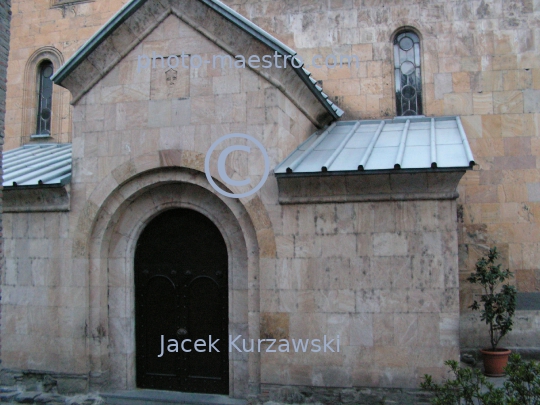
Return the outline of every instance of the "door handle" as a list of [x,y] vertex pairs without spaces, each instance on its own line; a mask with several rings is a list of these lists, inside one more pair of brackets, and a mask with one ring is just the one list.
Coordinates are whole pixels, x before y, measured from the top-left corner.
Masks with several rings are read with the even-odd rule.
[[188,334],[188,331],[184,328],[179,328],[176,333],[177,333],[178,336],[184,336]]

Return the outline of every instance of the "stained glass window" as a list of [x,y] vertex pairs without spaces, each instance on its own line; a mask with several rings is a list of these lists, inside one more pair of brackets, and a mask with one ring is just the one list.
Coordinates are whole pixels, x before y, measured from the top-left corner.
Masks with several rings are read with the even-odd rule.
[[51,77],[53,73],[53,64],[49,61],[43,61],[39,67],[39,91],[37,117],[37,125],[36,134],[50,134],[51,130],[52,100],[52,94],[53,84],[51,80]]
[[408,31],[397,35],[394,42],[395,80],[397,112],[397,116],[419,115],[423,115],[422,100],[421,64],[420,57],[420,42],[418,37],[415,33]]

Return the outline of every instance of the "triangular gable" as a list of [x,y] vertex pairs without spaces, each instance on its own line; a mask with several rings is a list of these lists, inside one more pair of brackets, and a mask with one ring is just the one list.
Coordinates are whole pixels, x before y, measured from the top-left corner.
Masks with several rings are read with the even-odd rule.
[[[275,51],[280,55],[293,58],[297,53],[247,19],[217,0],[131,0],[126,4],[71,57],[52,77],[53,82],[72,91],[74,104],[162,22],[171,14],[176,16],[223,49],[232,55],[273,55]],[[264,77],[283,92],[316,126],[321,127],[343,116],[343,111],[333,103],[311,77],[311,73],[302,67],[295,68],[289,63],[286,68],[270,68],[251,69]]]

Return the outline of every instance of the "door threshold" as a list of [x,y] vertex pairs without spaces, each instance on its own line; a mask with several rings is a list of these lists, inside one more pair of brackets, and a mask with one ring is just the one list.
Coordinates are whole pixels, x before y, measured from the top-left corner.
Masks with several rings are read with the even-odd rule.
[[133,390],[120,390],[100,393],[100,395],[105,401],[105,405],[161,405],[170,404],[201,405],[243,405],[247,404],[247,400],[229,398],[227,395],[191,393],[161,390],[143,389],[135,389]]

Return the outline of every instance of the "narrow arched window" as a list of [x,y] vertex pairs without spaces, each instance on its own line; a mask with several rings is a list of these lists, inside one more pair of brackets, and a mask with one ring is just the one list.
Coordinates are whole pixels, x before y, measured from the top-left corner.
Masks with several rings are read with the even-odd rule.
[[419,37],[414,33],[410,31],[406,31],[397,35],[394,40],[395,81],[397,114],[398,116],[419,115],[423,115],[422,96],[421,65]]
[[49,61],[44,61],[39,66],[38,87],[39,91],[38,96],[37,123],[36,130],[36,134],[41,135],[50,135],[51,131],[52,101],[52,96],[53,84],[51,80],[51,77],[53,73],[53,64]]

